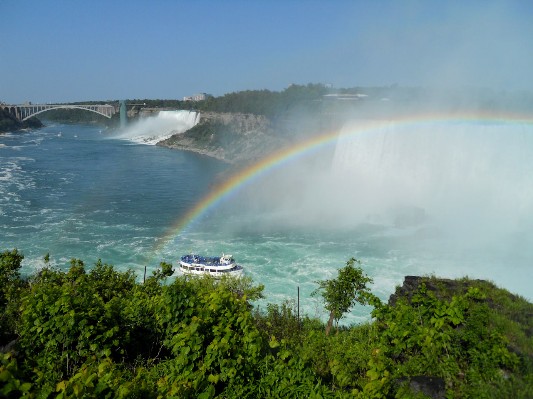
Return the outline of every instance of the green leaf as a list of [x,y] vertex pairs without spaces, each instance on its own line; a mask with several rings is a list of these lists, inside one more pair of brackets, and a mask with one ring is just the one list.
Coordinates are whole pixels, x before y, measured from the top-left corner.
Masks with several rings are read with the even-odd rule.
[[26,393],[30,391],[32,384],[28,382],[21,384],[21,386],[19,388],[20,391],[24,393]]
[[279,347],[280,344],[279,343],[275,337],[276,336],[271,336],[269,343],[270,348],[274,349],[275,348]]
[[56,386],[56,392],[63,391],[66,389],[66,381],[62,380],[64,381],[59,382]]

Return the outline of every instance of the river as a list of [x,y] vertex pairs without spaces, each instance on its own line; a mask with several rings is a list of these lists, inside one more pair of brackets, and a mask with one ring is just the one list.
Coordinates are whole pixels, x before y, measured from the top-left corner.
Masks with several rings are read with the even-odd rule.
[[[458,247],[444,246],[439,234],[432,234],[428,226],[394,225],[380,222],[346,223],[350,207],[343,201],[324,202],[324,198],[343,197],[351,201],[353,193],[341,191],[336,194],[320,180],[310,182],[303,171],[313,174],[312,166],[295,163],[276,170],[249,184],[181,230],[175,227],[218,183],[227,166],[219,161],[189,152],[178,151],[146,144],[154,141],[133,140],[131,135],[117,135],[95,126],[55,124],[49,123],[42,129],[0,135],[0,242],[2,250],[17,248],[24,253],[23,272],[30,273],[44,266],[43,256],[48,253],[53,267],[66,269],[71,258],[83,259],[88,268],[99,259],[121,270],[134,269],[140,281],[146,265],[149,275],[162,260],[176,265],[180,255],[191,251],[210,254],[231,253],[254,281],[265,285],[265,298],[258,306],[295,299],[300,286],[302,312],[324,318],[324,312],[318,299],[311,296],[318,280],[335,277],[337,269],[353,256],[362,260],[364,269],[374,280],[373,291],[385,300],[406,275],[439,275],[447,277],[467,276],[488,279],[531,300],[532,235],[529,221],[507,208],[508,215],[522,218],[522,228],[491,239],[490,243],[506,241],[504,246],[487,252],[487,245]],[[356,307],[345,322],[359,322],[369,319],[369,308]],[[522,193],[522,205],[526,204],[525,214],[529,216],[531,192]],[[308,195],[309,185],[321,187],[321,195]],[[296,182],[301,185],[288,196],[280,191],[295,186]],[[409,208],[407,213],[417,219],[417,208]],[[265,195],[267,190],[277,191],[277,196]],[[531,182],[527,176],[515,185]],[[336,150],[335,159],[344,159]],[[526,164],[524,177],[530,173]],[[501,187],[509,189],[509,182]]]

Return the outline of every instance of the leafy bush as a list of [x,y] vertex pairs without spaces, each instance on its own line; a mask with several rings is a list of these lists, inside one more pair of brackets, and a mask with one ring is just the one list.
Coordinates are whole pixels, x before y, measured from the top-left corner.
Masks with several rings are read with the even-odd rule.
[[3,337],[16,337],[14,348],[5,347],[0,354],[0,397],[73,398],[89,397],[128,398],[362,398],[425,397],[425,392],[417,387],[422,380],[442,382],[439,395],[456,398],[467,397],[533,397],[531,320],[522,315],[532,313],[533,305],[486,282],[465,280],[451,281],[427,278],[388,305],[372,300],[374,322],[338,328],[335,334],[325,335],[323,323],[307,316],[297,317],[294,304],[268,305],[265,312],[253,309],[252,301],[262,296],[263,287],[254,285],[251,279],[176,278],[171,282],[166,281],[173,272],[172,265],[163,262],[160,269],[142,285],[131,271],[121,272],[99,261],[88,271],[81,260],[73,259],[68,272],[46,268],[27,278],[18,274],[23,254],[13,249],[0,254]]

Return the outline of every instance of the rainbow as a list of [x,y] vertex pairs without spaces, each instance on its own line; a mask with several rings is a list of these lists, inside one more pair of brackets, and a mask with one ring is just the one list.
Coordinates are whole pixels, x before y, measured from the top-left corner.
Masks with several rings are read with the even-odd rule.
[[[335,145],[340,132],[335,130],[319,135],[290,147],[281,150],[238,172],[222,183],[213,188],[210,192],[170,228],[168,233],[160,239],[157,250],[170,240],[188,230],[196,221],[223,202],[227,200],[239,190],[273,171],[299,159],[310,156],[329,145]],[[514,123],[533,124],[533,116],[521,114],[494,114],[477,112],[468,114],[464,113],[446,114],[424,114],[405,116],[387,120],[365,120],[350,132],[343,133],[343,137],[366,133],[367,134],[376,131],[393,121],[396,125],[407,126],[419,126],[424,124],[450,122]]]

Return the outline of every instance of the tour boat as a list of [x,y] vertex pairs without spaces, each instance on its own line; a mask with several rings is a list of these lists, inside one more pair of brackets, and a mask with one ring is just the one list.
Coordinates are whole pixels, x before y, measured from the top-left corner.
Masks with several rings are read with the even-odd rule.
[[229,255],[222,254],[222,256],[216,257],[205,257],[200,255],[190,254],[180,257],[180,269],[183,274],[190,275],[209,275],[215,277],[221,277],[224,275],[241,276],[244,269],[241,266],[237,265],[231,254]]

